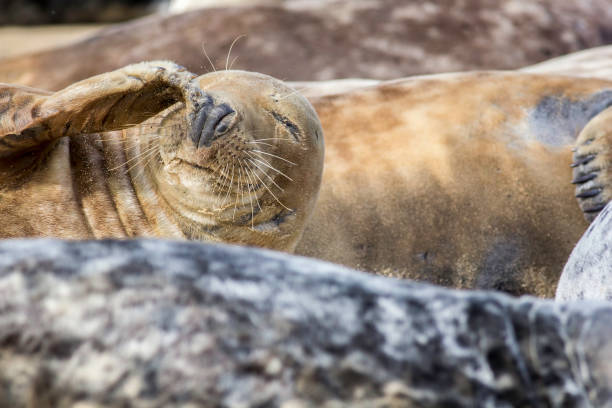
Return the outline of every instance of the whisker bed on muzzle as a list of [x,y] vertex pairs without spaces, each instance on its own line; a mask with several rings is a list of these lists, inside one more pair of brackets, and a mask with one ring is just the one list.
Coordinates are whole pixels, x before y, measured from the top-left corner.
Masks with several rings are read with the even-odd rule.
[[151,157],[155,157],[155,156],[158,152],[158,148],[156,145],[152,150],[148,150],[147,153],[144,153],[138,157],[140,157],[140,160],[139,160],[130,166],[125,172],[126,173],[127,173],[134,168],[140,164],[142,164],[146,159],[147,163]]
[[247,141],[246,143],[252,144],[263,145],[271,147],[277,147],[273,145],[268,143],[256,141]]
[[[224,206],[230,192],[233,179],[233,174],[231,179],[225,175],[222,181],[220,188],[218,196],[215,201],[215,206]],[[223,171],[229,174],[229,170],[230,162],[228,161]],[[225,192],[227,193],[224,197],[220,196]],[[231,164],[232,166],[232,172],[233,170],[233,160]]]
[[245,167],[247,167],[248,173],[247,171],[247,175],[251,181],[253,186],[253,191],[257,205],[260,211],[262,211],[262,209],[258,199],[256,189],[255,191],[255,186],[258,185],[255,181],[254,177],[251,177],[252,174],[254,170],[245,162]]
[[268,162],[260,158],[256,157],[252,155],[247,151],[244,152],[251,157],[251,159],[258,162],[266,167],[267,167],[281,175],[289,180],[293,182],[293,179],[292,179],[288,176],[286,174],[270,165]]
[[113,171],[118,169],[144,156],[144,155],[148,155],[149,153],[153,152],[157,149],[159,149],[159,145],[155,145],[151,147],[150,147],[144,151],[135,156],[130,159],[127,160],[123,163],[110,169],[109,170],[109,171]]
[[258,150],[252,150],[253,153],[257,153],[266,155],[277,158],[290,164],[295,166],[297,164],[286,159],[280,156],[270,153]]
[[261,179],[256,173],[253,173],[255,176],[262,184],[266,189],[272,196],[281,206],[289,211],[293,211],[290,209],[282,203],[265,183]]
[[280,190],[284,193],[284,189],[278,185],[270,175],[269,175],[260,167],[250,159],[249,160],[249,161],[269,179],[272,183],[275,186]]
[[232,161],[232,170],[231,177],[227,192],[223,202],[222,203],[223,206],[225,203],[229,198],[233,184],[234,174],[235,168],[235,164],[233,158]]
[[[247,191],[249,199],[249,201],[251,209],[251,228],[254,229],[254,220],[253,222],[254,214],[254,209],[253,204],[248,181],[247,182]],[[245,178],[249,179],[248,178],[246,172],[246,171],[242,166],[242,160],[239,159],[239,164],[241,168],[245,173]]]
[[[217,196],[217,200],[216,198],[215,203],[216,205],[218,202],[218,196],[222,191],[223,186],[226,184],[227,180],[224,176],[222,179],[221,177],[221,182],[219,182],[219,179],[217,179],[214,186],[213,187],[212,191],[215,196]],[[223,175],[223,173],[229,166],[229,162],[228,162],[221,171],[217,172],[221,175]]]
[[[238,190],[242,192],[241,179],[241,171],[239,167],[238,168]],[[235,218],[235,214],[237,207],[239,196],[239,194],[236,194],[236,198],[234,204],[234,209],[232,217],[233,221]]]
[[[264,138],[254,140],[256,141],[284,141],[295,142],[295,140],[293,139],[276,137],[274,138]],[[258,134],[255,132],[253,132],[253,134]]]

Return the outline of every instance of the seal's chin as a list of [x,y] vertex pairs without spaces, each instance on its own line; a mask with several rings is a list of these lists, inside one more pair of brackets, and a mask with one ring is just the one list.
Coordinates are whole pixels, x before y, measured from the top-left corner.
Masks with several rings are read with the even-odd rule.
[[204,165],[191,162],[190,160],[179,157],[175,157],[163,166],[169,183],[174,186],[186,188],[195,192],[210,192],[216,184],[216,172],[214,168]]

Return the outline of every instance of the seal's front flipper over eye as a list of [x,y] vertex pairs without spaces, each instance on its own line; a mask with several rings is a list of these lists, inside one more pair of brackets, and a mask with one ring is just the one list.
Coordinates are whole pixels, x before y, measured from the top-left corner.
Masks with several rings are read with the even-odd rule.
[[199,98],[199,88],[191,84],[194,75],[176,64],[164,60],[131,65],[118,70],[92,77],[74,84],[55,93],[50,93],[24,87],[0,84],[0,157],[6,157],[35,147],[62,137],[116,130],[140,123],[179,101],[188,103]]
[[573,164],[573,178],[572,183],[576,185],[576,197],[587,221],[591,222],[612,198],[612,107],[601,112],[590,121],[581,132],[577,138]]

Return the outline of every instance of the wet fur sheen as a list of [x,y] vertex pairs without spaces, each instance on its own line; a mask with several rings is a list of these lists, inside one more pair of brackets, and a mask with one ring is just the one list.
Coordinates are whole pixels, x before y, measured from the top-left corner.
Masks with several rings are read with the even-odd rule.
[[[475,72],[417,77],[383,83],[363,90],[311,99],[326,132],[326,155],[322,186],[314,214],[295,252],[386,275],[429,281],[451,287],[497,289],[516,294],[553,295],[561,271],[572,249],[587,226],[575,198],[571,179],[572,147],[576,137],[585,126],[598,129],[609,138],[611,122],[594,121],[612,101],[612,81],[580,79],[551,75],[532,75],[509,72]],[[610,177],[601,173],[602,180]]]

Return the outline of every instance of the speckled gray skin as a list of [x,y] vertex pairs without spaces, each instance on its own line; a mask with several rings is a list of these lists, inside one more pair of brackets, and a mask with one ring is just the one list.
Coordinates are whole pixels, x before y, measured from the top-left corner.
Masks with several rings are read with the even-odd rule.
[[608,203],[591,224],[573,250],[563,270],[557,289],[555,298],[560,301],[588,299],[593,300],[612,300],[612,204]]
[[254,249],[162,241],[106,241],[75,243],[45,240],[0,242],[0,407],[382,407],[612,407],[612,305],[605,303],[563,305],[529,298],[516,299],[496,293],[456,291],[364,274],[317,261]]

